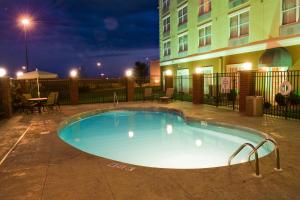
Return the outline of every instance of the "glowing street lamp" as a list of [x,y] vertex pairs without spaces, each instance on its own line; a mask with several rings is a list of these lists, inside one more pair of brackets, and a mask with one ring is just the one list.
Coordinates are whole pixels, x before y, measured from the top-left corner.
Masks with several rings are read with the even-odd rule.
[[4,77],[5,75],[6,77],[7,71],[5,68],[1,67],[0,68],[0,78]]
[[74,78],[78,77],[78,70],[76,69],[72,69],[70,72],[70,77],[73,78]]
[[19,20],[20,24],[22,27],[24,31],[25,47],[25,51],[26,67],[26,71],[30,70],[29,69],[29,65],[28,50],[28,41],[27,36],[28,28],[32,25],[32,21],[30,17],[28,17],[24,16],[26,17],[21,17]]
[[129,69],[125,71],[126,78],[127,77],[132,77],[133,76],[133,72],[132,69]]
[[16,73],[16,77],[20,77],[24,75],[23,71],[17,71]]

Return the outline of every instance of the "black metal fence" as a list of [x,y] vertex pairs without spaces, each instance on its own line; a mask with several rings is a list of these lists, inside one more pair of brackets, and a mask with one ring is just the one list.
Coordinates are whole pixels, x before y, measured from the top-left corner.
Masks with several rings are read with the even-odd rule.
[[116,94],[118,99],[118,101],[123,102],[121,101],[126,101],[126,80],[124,79],[80,79],[78,81],[79,99],[79,103],[83,104],[92,103],[102,103],[113,102],[114,100],[114,94]]
[[3,98],[2,97],[3,91],[2,93],[3,89],[2,83],[0,80],[0,117],[2,117],[5,113],[2,100]]
[[[264,100],[264,110],[265,114],[266,114],[288,118],[300,119],[300,71],[275,71],[273,72],[254,72],[255,82],[255,95],[259,96],[263,96]],[[291,93],[288,95],[283,95],[279,92],[282,90],[286,90],[288,88],[281,88],[281,84],[287,81],[291,84]]]
[[204,74],[204,100],[205,104],[213,105],[219,107],[217,106],[229,107],[227,108],[232,108],[233,110],[238,109],[239,103],[239,73],[214,73],[210,74]]

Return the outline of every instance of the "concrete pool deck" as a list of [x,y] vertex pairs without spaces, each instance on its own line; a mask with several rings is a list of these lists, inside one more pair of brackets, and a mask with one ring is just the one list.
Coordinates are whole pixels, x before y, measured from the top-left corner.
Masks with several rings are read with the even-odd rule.
[[142,200],[146,199],[153,200],[215,199],[259,199],[263,200],[272,199],[300,199],[300,121],[269,117],[255,118],[243,116],[236,112],[203,105],[195,105],[185,102],[176,102],[168,104],[162,104],[150,103],[120,103],[120,107],[162,107],[175,108],[183,111],[186,116],[201,119],[238,125],[256,129],[267,133],[277,140],[280,146],[283,172],[274,171],[276,157],[272,154],[260,160],[261,178],[254,177],[254,162],[250,167],[248,163],[229,167],[189,170],[158,169],[127,165],[127,167],[135,167],[134,171],[107,166],[116,162],[84,153],[66,144],[57,137],[57,128],[62,121],[73,115],[90,110],[112,108],[113,104],[101,104],[70,106],[63,106],[61,112],[53,112],[40,114],[36,113],[32,115],[17,115],[10,119],[0,121],[0,161],[22,135],[28,130],[19,143],[0,166],[0,200],[31,199],[53,199],[57,200],[68,199],[102,199],[107,200],[112,199],[129,200],[133,199]]

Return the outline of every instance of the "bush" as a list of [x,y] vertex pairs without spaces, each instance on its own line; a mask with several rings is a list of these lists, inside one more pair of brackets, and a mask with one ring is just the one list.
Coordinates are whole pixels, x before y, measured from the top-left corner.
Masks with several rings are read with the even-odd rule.
[[90,92],[90,87],[88,86],[80,86],[78,90],[80,94],[81,93],[85,93]]
[[289,97],[289,103],[292,105],[299,105],[300,103],[300,97],[296,92],[292,92]]
[[286,106],[286,102],[285,95],[284,97],[281,93],[277,93],[275,96],[275,100],[278,105],[281,106]]
[[237,91],[235,89],[231,89],[229,94],[228,95],[228,100],[231,101],[235,101],[237,96]]
[[263,108],[267,110],[271,108],[272,104],[269,102],[265,102],[263,106],[265,107]]

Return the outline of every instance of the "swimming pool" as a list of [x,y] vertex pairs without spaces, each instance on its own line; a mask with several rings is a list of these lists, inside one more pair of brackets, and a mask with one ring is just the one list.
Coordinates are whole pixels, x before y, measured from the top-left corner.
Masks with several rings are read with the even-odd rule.
[[[229,158],[235,150],[243,144],[249,142],[255,146],[263,140],[263,136],[252,131],[213,124],[202,121],[203,122],[186,121],[178,112],[143,110],[120,110],[116,111],[109,111],[89,116],[66,125],[59,130],[59,137],[68,144],[78,149],[91,154],[116,161],[142,166],[159,168],[192,169],[226,166]],[[251,150],[246,148],[231,162],[234,164],[247,162],[247,156]],[[260,158],[270,153],[274,147],[271,143],[262,147],[258,152]]]

